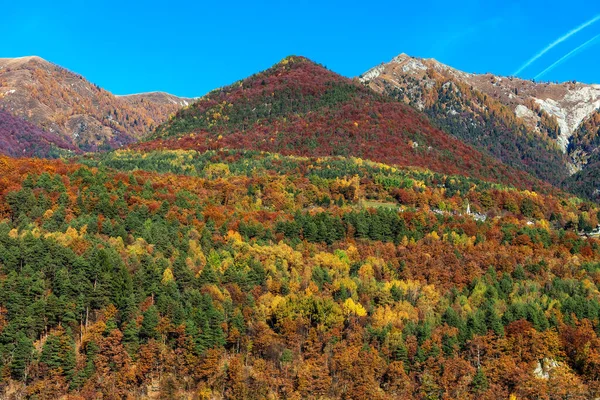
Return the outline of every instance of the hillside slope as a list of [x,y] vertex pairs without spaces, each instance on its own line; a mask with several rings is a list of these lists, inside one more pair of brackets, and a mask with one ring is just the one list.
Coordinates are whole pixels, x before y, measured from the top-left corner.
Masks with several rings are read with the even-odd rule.
[[69,161],[0,158],[0,395],[1,399],[332,399],[416,400],[445,399],[478,400],[507,399],[595,399],[600,392],[600,341],[597,330],[600,312],[600,239],[576,234],[598,225],[599,206],[570,196],[538,194],[459,176],[449,176],[421,169],[404,169],[357,159],[338,157],[308,158],[253,151],[144,151],[118,150]]
[[158,106],[176,106],[177,108],[187,106],[195,100],[188,98],[183,98],[164,92],[149,92],[145,93],[116,96],[134,106],[144,106],[148,103]]
[[33,157],[52,158],[70,151],[76,151],[76,148],[61,137],[55,133],[45,131],[22,119],[14,116],[6,111],[0,110],[0,154],[8,155],[14,157]]
[[585,165],[580,150],[570,144],[579,126],[588,119],[600,104],[600,89],[594,86],[575,83],[554,84],[540,83],[513,78],[505,78],[487,74],[480,75],[462,72],[431,59],[420,59],[401,54],[390,62],[373,68],[360,77],[361,81],[378,92],[393,96],[425,112],[437,125],[458,138],[485,150],[510,165],[518,166],[540,178],[557,185]]
[[25,119],[45,130],[59,134],[66,140],[83,150],[94,150],[118,147],[134,141],[166,120],[168,116],[189,103],[192,99],[181,99],[170,95],[153,93],[130,96],[118,97],[88,81],[83,77],[38,57],[23,57],[21,58],[0,58],[0,108]]
[[343,77],[301,57],[288,57],[271,68],[227,87],[213,91],[190,106],[179,111],[176,116],[157,128],[150,141],[134,146],[143,149],[167,148],[204,149],[227,148],[254,149],[306,156],[354,156],[391,164],[422,167],[449,174],[461,174],[494,181],[507,182],[523,187],[539,186],[539,182],[523,172],[507,167],[492,157],[483,154],[431,125],[427,118],[412,108],[386,96],[379,95],[357,82]]

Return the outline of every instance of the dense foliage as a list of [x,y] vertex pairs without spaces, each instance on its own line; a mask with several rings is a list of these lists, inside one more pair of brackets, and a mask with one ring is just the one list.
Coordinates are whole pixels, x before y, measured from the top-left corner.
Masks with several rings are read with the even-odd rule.
[[[37,57],[28,57],[21,59],[3,59],[4,65],[0,65],[0,107],[10,110],[13,114],[24,117],[45,130],[53,132],[69,143],[84,151],[95,151],[118,147],[134,141],[163,122],[181,106],[175,101],[152,101],[152,95],[119,97],[89,82],[85,78],[66,69]],[[22,139],[36,141],[32,136]],[[46,133],[46,139],[51,134]]]
[[528,105],[531,109],[535,109],[541,119],[538,128],[543,134],[532,131],[515,114],[511,109],[495,99],[480,92],[466,84],[430,70],[428,72],[431,84],[425,84],[412,76],[407,76],[386,86],[385,93],[404,101],[416,107],[421,106],[423,110],[436,125],[455,137],[488,153],[507,164],[524,170],[541,179],[556,185],[560,184],[569,174],[567,167],[567,158],[550,139],[556,139],[560,131],[555,119],[551,118],[535,103]]
[[0,109],[0,153],[14,157],[42,157],[55,158],[76,149],[69,144],[55,133],[45,131],[19,118],[12,115],[6,111]]
[[522,171],[508,167],[492,157],[483,154],[431,125],[425,117],[411,108],[386,96],[381,96],[359,83],[345,78],[301,57],[289,57],[269,69],[225,88],[214,91],[192,105],[178,112],[172,119],[160,126],[152,136],[155,140],[137,145],[137,149],[193,149],[201,151],[220,148],[241,148],[276,152],[289,155],[314,156],[354,156],[391,164],[422,167],[443,173],[464,175],[531,188],[539,189],[545,185]]
[[596,200],[600,199],[600,193],[598,190],[600,187],[600,156],[597,150],[600,143],[600,111],[597,111],[587,120],[583,123],[570,139],[568,150],[574,164],[582,169],[568,178],[565,182],[565,187],[572,192],[582,197]]
[[539,194],[457,175],[451,176],[422,169],[400,169],[355,158],[304,158],[252,151],[213,150],[202,153],[180,150],[152,152],[119,151],[71,162],[0,158],[0,385],[2,397],[56,399],[68,393],[74,399],[172,398],[231,399],[335,398],[496,399],[501,398],[584,399],[599,396],[600,241],[576,233],[598,225],[598,206],[566,195]]
[[567,151],[572,158],[573,163],[579,166],[584,166],[590,162],[597,161],[598,159],[597,149],[600,144],[600,110],[596,110],[591,117],[584,121],[570,139]]
[[583,198],[591,199],[595,201],[600,201],[600,159],[597,157],[593,157],[587,165],[580,171],[574,174],[565,180],[564,185],[566,189],[573,193],[575,193]]

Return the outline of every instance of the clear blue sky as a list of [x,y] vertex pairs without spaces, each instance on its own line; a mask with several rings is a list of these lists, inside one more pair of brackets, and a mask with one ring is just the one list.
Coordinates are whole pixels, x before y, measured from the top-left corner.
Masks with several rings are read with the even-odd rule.
[[[578,0],[517,1],[509,0],[456,1],[442,0],[416,1],[302,1],[188,1],[109,1],[69,0],[51,1],[3,1],[0,29],[0,57],[38,55],[83,75],[93,82],[117,94],[160,90],[183,96],[199,96],[214,88],[225,85],[268,67],[287,55],[304,55],[346,76],[357,76],[366,70],[403,52],[420,57],[431,57],[465,71],[509,75],[558,38],[600,14],[600,0]],[[600,40],[596,40],[569,59],[544,75],[541,80],[574,80],[600,84]],[[518,74],[531,79],[569,52],[600,34],[600,20],[558,44]]]

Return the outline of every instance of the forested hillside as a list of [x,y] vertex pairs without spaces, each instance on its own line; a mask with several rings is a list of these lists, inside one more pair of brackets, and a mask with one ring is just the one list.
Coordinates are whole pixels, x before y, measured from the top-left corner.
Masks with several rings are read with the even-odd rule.
[[563,194],[541,194],[457,175],[447,175],[420,168],[404,169],[350,157],[311,158],[238,150],[136,152],[128,150],[86,157],[71,162],[0,158],[0,388],[3,398],[68,399],[181,398],[214,399],[506,399],[510,398],[585,399],[599,397],[600,241],[580,234],[598,225],[598,205]]
[[361,75],[360,80],[378,93],[387,94],[404,102],[427,114],[433,123],[448,133],[512,166],[522,169],[558,187],[571,175],[582,169],[587,169],[588,160],[595,151],[589,137],[582,138],[582,131],[587,130],[600,105],[600,88],[596,85],[589,85],[573,81],[561,83],[539,82],[510,77],[463,72],[432,59],[426,59],[400,54],[389,62],[377,66]]
[[600,198],[600,154],[598,150],[600,143],[600,111],[596,111],[590,119],[583,123],[571,139],[569,149],[575,159],[582,164],[587,167],[566,179],[566,188],[577,195],[598,201]]
[[[163,122],[173,113],[183,106],[191,103],[193,99],[185,99],[163,93],[147,93],[129,96],[117,96],[88,81],[84,77],[36,56],[16,58],[0,58],[0,109],[24,119],[47,132],[59,136],[62,140],[83,151],[96,151],[119,147],[137,140]],[[0,147],[0,154],[7,154],[4,149]]]
[[421,87],[423,82],[409,76],[405,78],[406,89],[388,87],[385,92],[416,107],[424,98],[423,110],[437,126],[461,140],[491,154],[509,165],[524,170],[541,179],[557,186],[569,176],[568,159],[550,139],[556,139],[559,129],[557,123],[542,110],[537,109],[542,121],[538,126],[544,133],[537,133],[516,116],[513,111],[494,98],[490,97],[459,81],[446,81],[442,75],[431,72],[431,78],[436,84]]
[[377,94],[357,81],[347,79],[303,57],[288,57],[271,68],[227,87],[213,91],[192,105],[181,110],[167,122],[157,128],[150,141],[133,147],[140,149],[192,149],[201,151],[220,148],[250,149],[276,152],[290,155],[313,156],[353,156],[392,164],[424,167],[441,173],[460,174],[540,190],[549,186],[520,170],[506,166],[493,157],[484,154],[439,129],[433,127],[424,115],[390,97]]
[[39,157],[56,158],[58,156],[76,152],[76,148],[61,137],[55,133],[45,131],[7,112],[0,109],[0,154],[8,155],[12,157]]

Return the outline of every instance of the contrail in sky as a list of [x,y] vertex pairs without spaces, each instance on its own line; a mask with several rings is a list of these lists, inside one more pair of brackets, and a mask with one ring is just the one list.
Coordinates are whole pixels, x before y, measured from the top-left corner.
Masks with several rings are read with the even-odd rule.
[[519,68],[513,75],[517,75],[521,72],[531,64],[553,48],[557,45],[561,43],[580,31],[593,24],[600,20],[600,15],[597,16],[581,25],[554,41]]
[[599,38],[600,38],[600,34],[599,34],[571,51],[562,57],[547,68],[534,77],[537,79],[553,69],[560,64],[589,46]]

